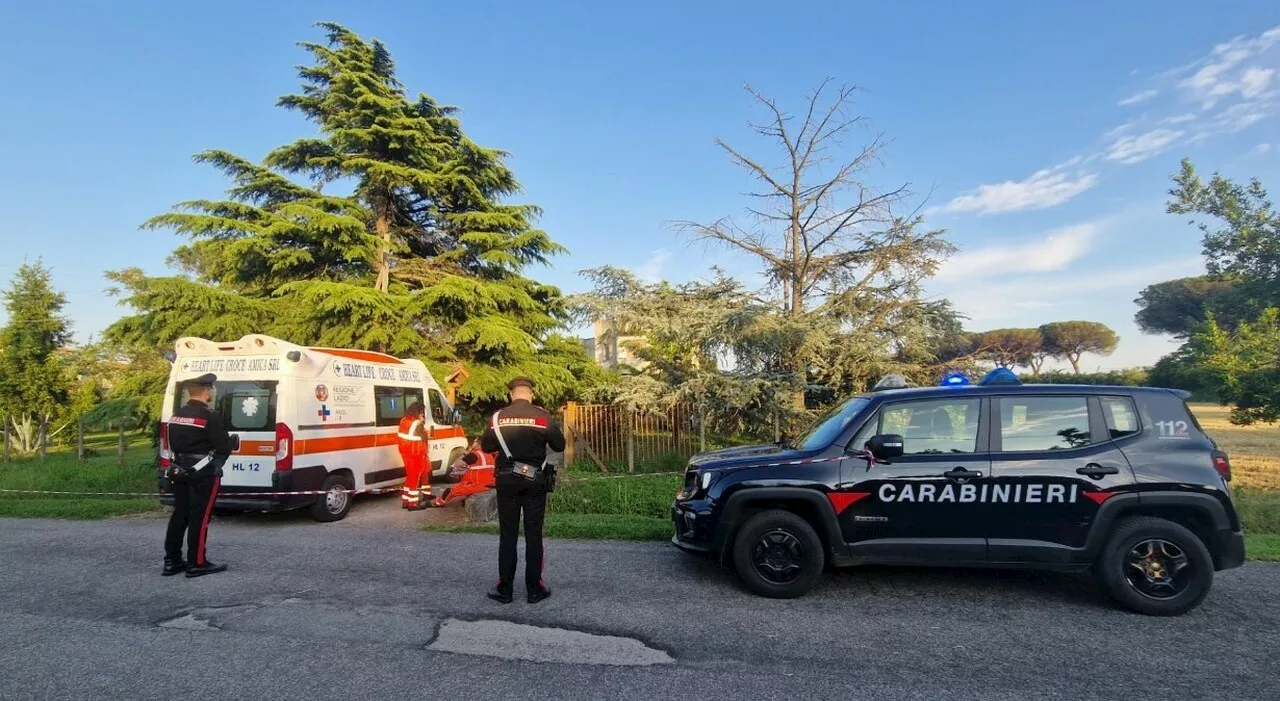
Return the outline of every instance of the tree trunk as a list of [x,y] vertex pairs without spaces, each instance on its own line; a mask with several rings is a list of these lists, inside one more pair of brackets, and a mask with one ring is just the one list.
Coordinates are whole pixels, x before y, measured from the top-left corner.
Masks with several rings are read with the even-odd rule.
[[47,457],[47,420],[42,416],[39,423],[38,440],[38,446],[39,458],[42,460]]
[[83,421],[77,421],[77,457],[78,461],[83,462],[85,458],[84,429]]
[[1074,373],[1078,375],[1080,372],[1079,362],[1080,360],[1081,354],[1076,354],[1074,355],[1068,354],[1068,359],[1072,366]]
[[375,202],[375,232],[381,243],[381,249],[379,253],[378,270],[375,287],[378,291],[386,293],[389,289],[389,272],[391,257],[391,236],[388,206],[384,199],[380,197]]
[[10,427],[9,418],[4,418],[3,437],[3,459],[6,463],[10,461]]
[[123,466],[125,462],[126,442],[126,435],[124,422],[123,421],[119,424],[118,435],[118,465]]

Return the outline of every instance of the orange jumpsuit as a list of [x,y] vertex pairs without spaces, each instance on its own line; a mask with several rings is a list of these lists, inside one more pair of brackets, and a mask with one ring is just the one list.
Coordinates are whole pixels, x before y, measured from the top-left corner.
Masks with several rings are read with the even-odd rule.
[[[399,451],[403,461],[406,473],[402,496],[402,508],[413,510],[425,508],[431,496],[430,477],[427,468],[427,445],[425,437],[418,434],[423,425],[423,416],[405,416],[400,421],[397,435]],[[421,485],[425,474],[427,485]]]
[[449,488],[434,501],[435,506],[440,507],[454,500],[460,499],[495,488],[495,476],[494,471],[497,453],[485,453],[481,450],[477,441],[471,445],[471,451],[460,460],[467,465],[468,469],[459,482],[454,486]]

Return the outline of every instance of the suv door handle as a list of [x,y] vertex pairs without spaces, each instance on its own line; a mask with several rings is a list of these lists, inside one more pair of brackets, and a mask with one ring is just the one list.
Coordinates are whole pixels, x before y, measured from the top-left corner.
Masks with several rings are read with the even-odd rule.
[[942,475],[949,479],[960,480],[983,477],[982,471],[971,471],[962,466],[946,471]]
[[1119,473],[1119,469],[1113,466],[1103,466],[1095,463],[1091,463],[1076,470],[1077,474],[1084,475],[1096,480],[1101,478],[1106,475],[1113,475]]

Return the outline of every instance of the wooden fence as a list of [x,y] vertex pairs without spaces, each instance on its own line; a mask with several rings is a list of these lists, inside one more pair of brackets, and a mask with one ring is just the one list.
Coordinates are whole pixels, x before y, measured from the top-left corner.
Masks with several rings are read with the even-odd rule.
[[706,438],[703,424],[695,407],[679,405],[662,412],[634,412],[612,405],[568,403],[563,409],[563,420],[567,437],[566,464],[584,461],[602,471],[624,468],[630,472],[636,471],[638,465],[648,468],[666,466],[676,469],[690,456],[705,448]]

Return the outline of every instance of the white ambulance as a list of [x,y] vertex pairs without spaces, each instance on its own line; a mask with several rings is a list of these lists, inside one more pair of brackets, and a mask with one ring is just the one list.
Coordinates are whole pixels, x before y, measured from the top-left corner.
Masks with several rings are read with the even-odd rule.
[[[188,399],[182,383],[209,372],[217,376],[212,410],[219,413],[232,435],[239,438],[239,447],[224,466],[221,489],[214,508],[226,510],[280,511],[307,507],[318,521],[335,521],[346,517],[353,500],[346,491],[403,486],[405,470],[397,445],[397,429],[408,405],[424,402],[432,476],[443,475],[468,446],[457,411],[449,405],[441,388],[422,362],[369,351],[298,346],[270,336],[251,334],[230,343],[187,337],[177,340],[161,418],[164,422]],[[161,460],[169,457],[167,435],[161,423]],[[172,497],[162,477],[162,503],[172,504]],[[289,495],[298,491],[321,491],[319,495]]]

